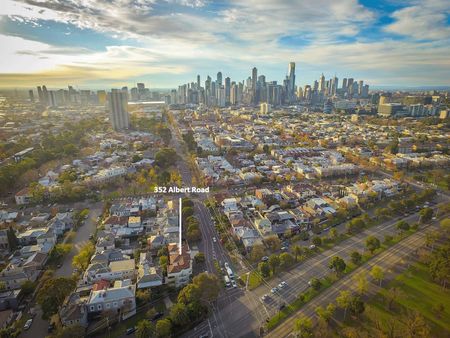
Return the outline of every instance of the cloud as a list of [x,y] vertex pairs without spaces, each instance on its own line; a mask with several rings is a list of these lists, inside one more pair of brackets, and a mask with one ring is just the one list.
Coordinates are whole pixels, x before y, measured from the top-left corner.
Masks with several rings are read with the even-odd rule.
[[395,21],[386,27],[385,31],[413,38],[419,40],[431,40],[450,39],[450,28],[447,22],[447,19],[450,14],[450,7],[447,0],[427,0],[413,3],[413,6],[409,6],[395,11],[391,16]]

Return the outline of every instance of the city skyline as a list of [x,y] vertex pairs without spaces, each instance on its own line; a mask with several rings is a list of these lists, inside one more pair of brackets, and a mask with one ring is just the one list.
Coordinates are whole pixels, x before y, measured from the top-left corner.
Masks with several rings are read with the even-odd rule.
[[287,73],[286,62],[296,62],[296,83],[302,86],[313,82],[321,72],[341,78],[350,73],[356,78],[363,78],[375,86],[450,86],[450,64],[448,60],[450,35],[449,8],[445,1],[435,0],[424,3],[416,1],[359,1],[348,0],[335,4],[329,1],[320,1],[306,4],[300,1],[240,1],[222,2],[197,0],[139,1],[115,1],[109,2],[76,0],[70,2],[56,1],[46,2],[5,0],[0,11],[0,40],[3,46],[3,57],[0,63],[0,87],[30,88],[43,81],[53,88],[73,84],[81,88],[105,88],[129,86],[142,81],[152,88],[176,88],[179,83],[187,82],[197,74],[212,76],[218,70],[230,78],[244,80],[252,66],[263,70],[267,77],[281,82]]

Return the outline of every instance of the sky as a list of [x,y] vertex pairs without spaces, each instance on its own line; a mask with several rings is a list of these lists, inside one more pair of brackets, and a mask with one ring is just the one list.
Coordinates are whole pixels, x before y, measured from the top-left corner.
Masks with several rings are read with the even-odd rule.
[[203,83],[208,74],[215,80],[218,70],[235,81],[241,81],[250,76],[252,67],[258,67],[258,75],[264,74],[267,80],[282,81],[287,73],[289,61],[296,61],[296,85],[310,84],[323,73],[327,79],[335,75],[339,78],[352,77],[375,86],[450,86],[450,5],[448,0],[232,0],[224,1],[194,0],[1,0],[0,13],[0,88],[29,88],[45,84],[50,88],[61,88],[71,84],[76,88],[106,88],[132,86],[137,82],[144,82],[149,88],[174,88],[183,83],[194,81],[199,73]]

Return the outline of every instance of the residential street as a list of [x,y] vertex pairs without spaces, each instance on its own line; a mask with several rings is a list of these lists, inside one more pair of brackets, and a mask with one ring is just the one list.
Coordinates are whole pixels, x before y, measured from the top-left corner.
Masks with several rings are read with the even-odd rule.
[[[89,241],[89,236],[95,232],[96,226],[96,220],[102,211],[102,202],[82,207],[91,207],[88,218],[85,222],[85,224],[78,229],[75,237],[72,243],[73,247],[70,253],[64,257],[64,260],[61,267],[55,271],[55,276],[70,276],[73,270],[71,265],[72,259],[79,251],[81,247]],[[38,305],[36,308],[36,315],[34,318],[32,325],[30,329],[21,333],[20,337],[27,338],[42,338],[48,335],[48,328],[49,322],[41,318],[42,313]]]

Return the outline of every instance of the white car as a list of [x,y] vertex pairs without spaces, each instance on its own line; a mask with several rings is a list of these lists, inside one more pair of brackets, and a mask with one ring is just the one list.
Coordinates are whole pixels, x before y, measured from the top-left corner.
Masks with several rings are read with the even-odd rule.
[[214,237],[212,238],[214,243],[218,242],[217,241],[216,237]]
[[263,301],[264,302],[268,300],[270,298],[269,295],[265,294],[261,297],[262,302]]
[[283,281],[280,283],[281,287],[286,287],[288,285],[287,282]]
[[24,326],[24,330],[28,330],[31,326],[33,321],[33,319],[31,318],[27,320]]
[[233,287],[234,288],[238,287],[237,286],[236,282],[234,281],[236,280],[231,280],[231,283]]
[[229,268],[229,265],[226,261],[224,264],[225,268]]
[[279,289],[277,287],[273,287],[271,290],[271,291],[274,295],[277,291],[278,292]]
[[309,246],[309,250],[310,248],[311,250],[316,248],[317,247],[313,244]]

